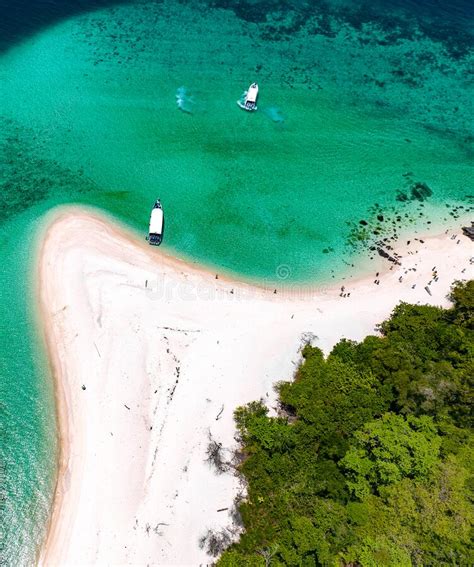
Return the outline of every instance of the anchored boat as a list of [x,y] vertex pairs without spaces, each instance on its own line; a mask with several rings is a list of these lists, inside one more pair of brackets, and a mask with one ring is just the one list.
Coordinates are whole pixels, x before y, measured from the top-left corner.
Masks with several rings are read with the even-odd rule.
[[256,103],[258,95],[258,84],[254,82],[250,86],[247,92],[245,92],[242,98],[237,101],[238,106],[241,108],[248,111],[256,111],[257,107]]
[[164,216],[162,206],[160,200],[156,200],[151,212],[150,218],[149,229],[149,234],[147,238],[150,245],[160,246],[163,236],[164,220]]

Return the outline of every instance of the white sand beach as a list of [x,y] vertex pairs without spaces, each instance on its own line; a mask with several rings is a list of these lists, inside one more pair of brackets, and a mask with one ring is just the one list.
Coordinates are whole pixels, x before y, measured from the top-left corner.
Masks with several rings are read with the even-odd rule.
[[[239,490],[239,479],[230,473],[219,475],[205,461],[210,435],[226,448],[235,446],[233,412],[237,406],[261,398],[275,406],[274,382],[291,379],[297,366],[304,337],[312,337],[313,343],[327,352],[342,337],[359,340],[374,331],[374,326],[388,316],[399,300],[447,306],[446,294],[454,280],[474,277],[474,245],[458,231],[455,239],[452,232],[399,248],[403,264],[379,273],[380,285],[374,284],[375,275],[344,284],[347,297],[340,297],[340,287],[286,291],[260,288],[229,280],[167,256],[161,249],[154,249],[98,214],[78,208],[63,208],[51,214],[39,254],[39,297],[42,321],[55,380],[61,451],[59,471],[50,529],[39,560],[42,565],[198,565],[213,560],[199,546],[199,539],[208,530],[231,526],[230,509]],[[433,281],[432,268],[437,267],[438,281]]]

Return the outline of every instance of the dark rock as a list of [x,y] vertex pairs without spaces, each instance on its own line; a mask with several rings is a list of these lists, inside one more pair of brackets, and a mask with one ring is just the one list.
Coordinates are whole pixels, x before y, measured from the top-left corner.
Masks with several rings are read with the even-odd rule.
[[474,240],[474,223],[472,223],[471,227],[462,227],[462,231],[464,235],[468,237],[472,240]]
[[414,200],[423,201],[428,197],[432,196],[433,192],[427,184],[422,182],[416,182],[410,187],[411,193],[411,199]]
[[404,202],[409,200],[408,196],[405,191],[398,190],[397,192],[396,199],[397,201]]

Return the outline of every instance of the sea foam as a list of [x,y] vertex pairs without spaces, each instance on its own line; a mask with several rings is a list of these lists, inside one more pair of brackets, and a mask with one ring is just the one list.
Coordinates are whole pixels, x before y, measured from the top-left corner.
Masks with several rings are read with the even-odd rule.
[[188,88],[182,86],[177,89],[176,94],[176,102],[179,110],[186,113],[191,114],[193,113],[194,103],[195,105],[193,96],[189,94]]

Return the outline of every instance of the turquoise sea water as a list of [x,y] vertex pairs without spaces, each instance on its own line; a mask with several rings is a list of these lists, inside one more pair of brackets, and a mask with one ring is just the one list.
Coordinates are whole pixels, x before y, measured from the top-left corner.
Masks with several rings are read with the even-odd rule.
[[[177,254],[253,279],[287,283],[324,282],[347,272],[348,264],[358,266],[375,240],[392,237],[411,224],[419,230],[467,209],[472,202],[473,124],[471,11],[466,4],[440,15],[433,7],[395,2],[364,10],[345,0],[330,3],[226,2],[134,2],[61,16],[16,36],[0,53],[0,204],[1,290],[2,455],[5,477],[3,524],[6,528],[3,558],[11,566],[31,562],[44,530],[50,502],[56,450],[50,380],[32,314],[34,275],[31,271],[35,239],[42,215],[55,204],[73,202],[97,206],[144,234],[150,208],[155,198],[161,196],[166,212],[166,246]],[[259,111],[254,114],[242,112],[234,102],[254,79],[260,84]],[[432,193],[427,200],[396,200],[403,194],[410,198],[418,188],[427,186]],[[183,86],[186,98],[184,113],[177,108],[176,93]]]

